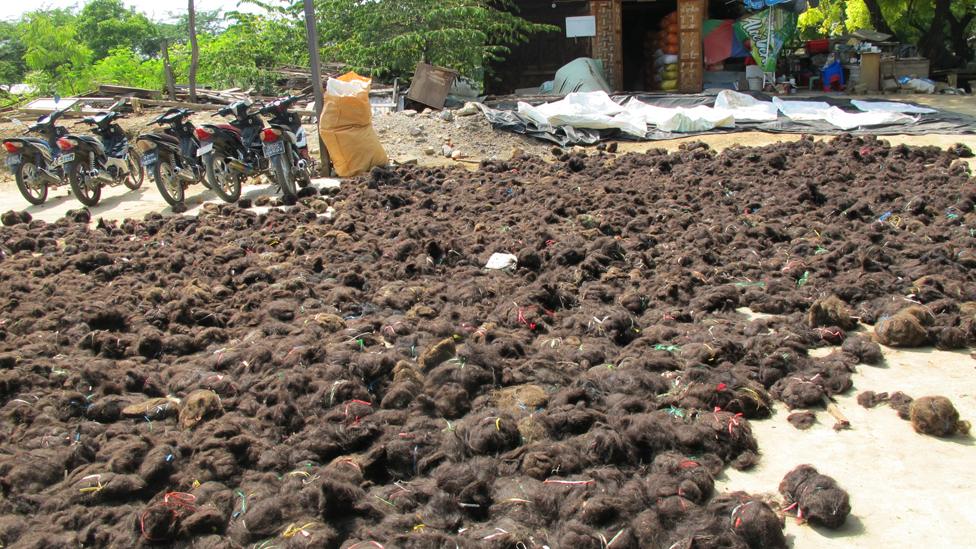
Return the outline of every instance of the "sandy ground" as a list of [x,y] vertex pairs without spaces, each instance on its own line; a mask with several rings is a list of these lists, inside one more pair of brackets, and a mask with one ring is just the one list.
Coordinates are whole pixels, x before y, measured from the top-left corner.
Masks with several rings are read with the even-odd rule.
[[[976,547],[971,535],[976,529],[976,509],[973,505],[972,465],[976,462],[975,439],[960,437],[941,439],[915,433],[909,422],[900,419],[887,404],[868,410],[857,404],[856,395],[863,391],[888,392],[903,391],[911,396],[942,395],[951,399],[964,419],[976,422],[976,361],[966,352],[946,352],[933,349],[904,350],[882,347],[887,362],[881,366],[861,365],[853,377],[854,389],[835,399],[852,426],[849,430],[833,431],[834,418],[825,411],[816,412],[818,421],[811,429],[801,432],[785,421],[790,412],[779,402],[771,419],[751,422],[761,453],[760,465],[747,472],[729,469],[716,485],[721,492],[743,490],[758,494],[767,493],[779,499],[778,485],[787,472],[804,462],[835,478],[851,495],[852,513],[844,527],[836,531],[798,524],[787,516],[786,531],[796,549],[933,547],[944,548]],[[833,349],[820,349],[820,354],[828,354]]]
[[[796,523],[787,517],[787,533],[796,549],[900,547],[976,547],[971,537],[976,528],[972,466],[976,461],[973,439],[938,439],[917,434],[886,405],[868,411],[856,404],[856,395],[864,390],[903,391],[914,397],[937,394],[951,398],[964,418],[976,422],[976,361],[966,352],[943,352],[930,349],[908,351],[884,348],[887,364],[881,367],[861,366],[854,378],[854,389],[836,401],[852,424],[851,430],[833,431],[833,419],[824,411],[818,412],[818,423],[808,431],[798,431],[785,421],[788,413],[780,403],[771,419],[752,422],[763,457],[758,466],[749,472],[728,471],[718,484],[718,490],[776,494],[781,478],[798,464],[808,463],[834,478],[851,493],[853,512],[845,527],[835,532]],[[550,146],[526,141],[524,137],[492,131],[475,116],[446,122],[436,117],[402,119],[394,115],[377,119],[381,139],[394,160],[416,159],[421,164],[451,164],[450,160],[438,154],[425,154],[421,149],[440,148],[440,141],[449,141],[480,156],[508,158],[514,148],[543,154]],[[129,191],[123,187],[104,189],[101,204],[92,210],[93,218],[123,219],[153,212],[171,213],[148,177],[139,191]],[[65,187],[52,191],[46,205],[28,207],[8,175],[0,181],[0,210],[25,209],[36,218],[51,221],[80,206]],[[701,140],[718,150],[735,145],[751,146],[801,138],[793,134],[778,135],[752,132],[701,136],[663,142],[619,144],[621,153],[658,147],[673,150],[686,141]],[[960,141],[976,150],[976,135],[885,136],[892,144],[933,145],[944,147]],[[972,97],[890,96],[886,99],[903,99],[976,115],[976,101]],[[206,202],[220,202],[215,195],[196,184],[186,191],[191,216]],[[269,185],[246,185],[245,197],[276,193]],[[340,184],[337,180],[317,180],[316,186]],[[423,127],[419,135],[411,135],[411,128]],[[8,133],[10,128],[0,127],[0,134]]]

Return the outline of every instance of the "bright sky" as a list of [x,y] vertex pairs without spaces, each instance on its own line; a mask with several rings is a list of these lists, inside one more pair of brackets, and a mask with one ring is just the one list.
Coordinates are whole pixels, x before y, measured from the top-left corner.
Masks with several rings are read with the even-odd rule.
[[[60,8],[84,5],[85,0],[0,0],[0,19],[9,19],[16,18],[26,12],[43,8]],[[151,20],[166,20],[171,13],[182,14],[187,10],[187,0],[123,0],[125,5],[134,7],[148,16]],[[250,12],[261,12],[260,8],[251,5],[237,6],[238,0],[196,0],[196,10],[207,11],[219,9],[224,11],[235,10]]]

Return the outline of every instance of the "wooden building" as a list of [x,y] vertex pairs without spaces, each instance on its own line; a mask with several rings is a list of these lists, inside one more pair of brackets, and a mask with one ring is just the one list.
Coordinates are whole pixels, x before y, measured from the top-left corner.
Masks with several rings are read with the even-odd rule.
[[[517,14],[531,21],[551,24],[562,29],[561,33],[546,33],[535,36],[528,42],[515,47],[505,61],[493,67],[492,75],[486,84],[490,93],[512,93],[515,89],[536,87],[553,76],[560,67],[578,57],[590,57],[602,60],[608,81],[615,90],[637,91],[646,90],[642,73],[649,64],[652,52],[646,46],[645,38],[649,29],[656,29],[668,14],[677,11],[679,24],[679,55],[680,60],[679,91],[692,92],[701,91],[703,66],[702,43],[702,24],[705,18],[735,17],[741,9],[741,1],[736,0],[730,4],[722,0],[576,0],[518,0]],[[592,17],[593,32],[591,36],[567,37],[567,18]]]

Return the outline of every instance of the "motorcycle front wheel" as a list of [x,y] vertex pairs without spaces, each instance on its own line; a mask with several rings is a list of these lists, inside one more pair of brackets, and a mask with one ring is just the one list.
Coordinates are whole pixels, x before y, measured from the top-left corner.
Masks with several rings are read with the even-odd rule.
[[286,154],[276,155],[272,160],[272,167],[275,177],[276,182],[282,193],[284,198],[289,199],[293,199],[297,197],[297,191],[295,187],[295,180],[291,168],[289,156],[286,150]]
[[73,162],[63,168],[67,173],[71,189],[73,193],[80,202],[86,206],[93,207],[97,205],[100,199],[101,193],[101,185],[95,178],[90,176],[84,172],[81,162]]
[[131,190],[136,190],[140,188],[144,180],[145,174],[145,170],[141,163],[141,157],[134,148],[130,148],[126,157],[126,161],[128,172],[124,181],[124,185]]

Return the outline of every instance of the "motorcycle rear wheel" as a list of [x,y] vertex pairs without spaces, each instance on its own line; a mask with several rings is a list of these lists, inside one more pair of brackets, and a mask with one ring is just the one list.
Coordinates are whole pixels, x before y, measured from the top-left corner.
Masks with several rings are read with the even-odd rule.
[[205,158],[206,174],[208,186],[224,201],[230,203],[234,203],[240,198],[241,192],[241,184],[242,176],[234,172],[229,166],[225,157],[219,154],[210,154]]
[[153,176],[158,190],[165,201],[171,206],[176,206],[184,201],[185,191],[183,184],[178,177],[172,164],[168,159],[161,158],[153,166]]
[[89,176],[83,172],[83,168],[80,162],[73,162],[64,168],[67,173],[71,189],[76,198],[83,204],[89,207],[93,207],[97,205],[100,199],[101,193],[101,184],[93,177]]
[[38,167],[32,162],[26,161],[16,166],[14,173],[16,182],[18,189],[27,201],[34,205],[40,205],[44,203],[48,195],[48,187],[46,183],[42,181],[38,182],[39,177],[37,174]]

